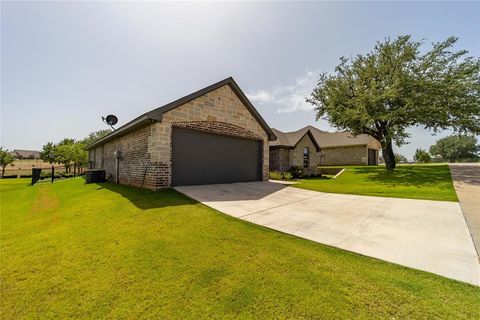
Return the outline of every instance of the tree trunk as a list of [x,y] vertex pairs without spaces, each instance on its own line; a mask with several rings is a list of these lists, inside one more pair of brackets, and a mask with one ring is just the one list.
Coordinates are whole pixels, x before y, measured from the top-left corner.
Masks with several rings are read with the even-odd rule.
[[391,139],[390,141],[386,141],[385,143],[382,143],[382,155],[384,159],[386,167],[388,171],[393,171],[396,166],[395,157],[393,150],[392,143]]
[[6,166],[3,166],[2,169],[2,179],[4,177],[5,169]]

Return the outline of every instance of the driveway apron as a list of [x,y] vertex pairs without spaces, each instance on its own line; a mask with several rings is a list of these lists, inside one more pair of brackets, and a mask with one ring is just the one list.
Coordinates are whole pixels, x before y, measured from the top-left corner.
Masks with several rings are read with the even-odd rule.
[[480,286],[480,264],[459,203],[453,202],[403,199],[324,193],[300,189],[267,182],[247,182],[241,183],[175,187],[175,189],[208,206],[235,217],[276,230],[328,245],[413,268],[429,272]]

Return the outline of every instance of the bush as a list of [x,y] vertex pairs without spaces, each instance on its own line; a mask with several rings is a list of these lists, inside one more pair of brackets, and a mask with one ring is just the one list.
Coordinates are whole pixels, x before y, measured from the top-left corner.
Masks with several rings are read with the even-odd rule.
[[17,175],[5,175],[1,178],[6,179],[17,178]]
[[281,172],[272,171],[269,173],[270,179],[275,180],[282,180],[283,178],[283,176]]
[[275,180],[291,180],[292,178],[292,174],[289,172],[283,172],[271,171],[270,174],[270,179]]
[[292,176],[293,179],[297,179],[302,178],[304,177],[304,173],[303,168],[302,168],[298,166],[292,166],[291,168],[290,166],[289,172]]
[[20,175],[20,178],[30,178],[33,176],[31,174],[28,174],[24,175]]
[[283,178],[286,180],[292,180],[293,177],[291,173],[289,172],[284,172],[283,174]]

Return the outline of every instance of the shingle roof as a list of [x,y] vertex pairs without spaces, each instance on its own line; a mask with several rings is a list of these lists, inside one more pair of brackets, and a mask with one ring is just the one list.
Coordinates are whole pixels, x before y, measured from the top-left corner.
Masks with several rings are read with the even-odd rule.
[[30,150],[25,150],[15,149],[10,153],[13,157],[18,158],[28,158],[33,156],[33,158],[38,159],[40,156],[40,151]]
[[142,126],[148,125],[153,122],[161,122],[164,113],[180,106],[205,94],[215,90],[223,86],[228,85],[243,103],[265,131],[270,141],[276,139],[275,135],[271,129],[246,96],[232,77],[229,77],[186,96],[148,112],[138,117],[122,126],[106,136],[94,142],[85,149],[90,149],[95,146],[101,144],[114,138],[132,131]]
[[317,148],[317,151],[320,151],[320,147],[317,141],[314,136],[312,131],[306,127],[299,130],[292,132],[285,133],[273,128],[272,129],[276,136],[277,136],[277,140],[273,141],[270,141],[269,145],[273,147],[286,147],[291,148],[295,147],[300,140],[306,135],[308,134]]
[[373,137],[363,134],[354,137],[348,132],[331,132],[323,131],[312,126],[307,126],[296,131],[290,132],[283,132],[273,128],[273,130],[278,139],[270,142],[270,146],[281,146],[292,147],[308,131],[310,131],[318,144],[321,148],[326,148],[359,145],[366,145],[374,142],[378,143]]

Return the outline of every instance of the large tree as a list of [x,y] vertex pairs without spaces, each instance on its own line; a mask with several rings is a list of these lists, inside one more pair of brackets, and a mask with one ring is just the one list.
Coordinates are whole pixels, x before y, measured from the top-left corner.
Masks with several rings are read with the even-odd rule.
[[467,51],[455,51],[451,49],[458,39],[452,36],[443,42],[433,44],[433,48],[427,52],[421,51],[423,42],[412,41],[410,36],[401,36],[394,40],[387,39],[383,42],[378,42],[370,53],[349,58],[341,58],[333,74],[321,73],[317,86],[307,100],[315,106],[317,120],[321,118],[327,119],[335,128],[348,131],[355,135],[368,134],[379,140],[387,169],[391,170],[395,169],[395,157],[392,144],[403,145],[409,136],[406,131],[408,127],[418,125],[436,131],[452,127],[456,131],[466,133],[480,133],[480,58],[466,57]]
[[447,137],[437,140],[436,144],[430,147],[430,153],[434,155],[439,155],[450,162],[455,162],[459,160],[474,160],[478,159],[478,152],[480,151],[480,147],[477,143],[477,139],[473,136],[457,135],[452,135]]

